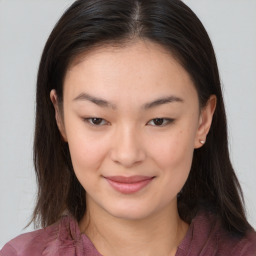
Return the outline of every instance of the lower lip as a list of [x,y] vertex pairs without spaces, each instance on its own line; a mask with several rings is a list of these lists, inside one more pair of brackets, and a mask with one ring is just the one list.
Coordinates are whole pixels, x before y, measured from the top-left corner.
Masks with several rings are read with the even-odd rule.
[[141,190],[149,184],[153,179],[153,178],[148,179],[133,183],[123,183],[114,181],[106,178],[106,179],[108,182],[115,190],[124,194],[130,194],[135,193]]

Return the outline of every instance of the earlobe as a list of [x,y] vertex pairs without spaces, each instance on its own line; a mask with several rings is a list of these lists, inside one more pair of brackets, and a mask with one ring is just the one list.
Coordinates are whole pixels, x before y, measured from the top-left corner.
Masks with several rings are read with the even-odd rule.
[[205,106],[201,111],[199,122],[199,126],[197,132],[197,134],[195,138],[195,148],[199,148],[203,146],[205,144],[207,137],[207,135],[209,131],[211,126],[214,113],[216,108],[217,100],[216,96],[215,95],[211,95]]
[[64,141],[67,141],[65,130],[64,124],[63,122],[63,118],[60,111],[59,106],[58,98],[57,95],[56,90],[52,89],[50,93],[50,98],[55,110],[55,117],[58,128]]

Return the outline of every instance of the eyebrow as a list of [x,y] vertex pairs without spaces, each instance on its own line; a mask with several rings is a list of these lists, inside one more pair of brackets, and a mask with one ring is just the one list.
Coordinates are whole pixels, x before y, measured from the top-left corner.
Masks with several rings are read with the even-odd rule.
[[172,95],[173,96],[169,96],[157,99],[152,102],[147,103],[143,105],[143,109],[147,110],[148,109],[149,109],[162,105],[174,102],[184,102],[183,99],[180,98]]
[[109,102],[103,99],[90,95],[86,93],[82,93],[77,96],[77,97],[72,100],[75,101],[89,101],[101,107],[106,107],[116,109],[116,105]]
[[[77,96],[77,97],[72,100],[75,101],[89,101],[101,107],[105,107],[115,109],[117,109],[116,105],[107,101],[107,100],[90,95],[86,93],[82,93]],[[171,95],[172,96],[168,96],[160,98],[159,98],[151,102],[147,103],[142,106],[142,109],[146,110],[162,105],[174,102],[184,102],[184,100],[178,97]]]

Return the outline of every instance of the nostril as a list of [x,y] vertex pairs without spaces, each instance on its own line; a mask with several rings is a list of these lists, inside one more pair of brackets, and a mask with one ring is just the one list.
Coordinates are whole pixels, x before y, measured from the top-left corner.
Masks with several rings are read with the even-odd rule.
[[143,149],[139,148],[131,148],[119,147],[114,149],[113,149],[111,153],[111,160],[115,162],[126,167],[134,166],[136,164],[143,162],[145,159],[146,154],[145,153]]
[[117,163],[126,167],[131,167],[137,164],[142,162],[144,159],[144,158],[141,153],[132,153],[134,154],[126,153],[118,153],[116,152],[112,154],[112,160]]

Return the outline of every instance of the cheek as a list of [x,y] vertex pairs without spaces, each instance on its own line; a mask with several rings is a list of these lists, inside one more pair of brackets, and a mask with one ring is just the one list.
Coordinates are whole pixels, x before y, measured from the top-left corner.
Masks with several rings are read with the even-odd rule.
[[194,146],[194,133],[188,130],[179,130],[174,133],[172,133],[162,138],[153,139],[151,149],[151,154],[161,169],[179,168],[183,168],[190,169],[191,161],[193,156]]
[[76,176],[80,183],[86,191],[97,191],[101,188],[97,186],[99,180],[99,171],[104,160],[105,156],[106,150],[104,146],[104,141],[99,139],[97,140],[92,139],[85,136],[80,136],[74,133],[72,139],[70,136],[69,145],[70,152],[73,168]]
[[161,140],[155,141],[155,148],[153,153],[154,157],[153,158],[161,173],[160,175],[162,183],[161,182],[162,191],[165,191],[164,196],[161,193],[161,191],[158,192],[160,197],[164,197],[167,201],[171,198],[175,197],[180,192],[186,181],[188,177],[191,167],[194,149],[193,146],[192,134],[187,132],[183,130],[181,130],[174,135],[170,136],[165,140],[159,141]]
[[70,140],[69,145],[70,152],[73,165],[75,171],[79,170],[80,171],[85,171],[92,168],[97,168],[104,153],[102,149],[99,144],[101,144],[96,142],[91,144],[87,142],[87,140],[75,140]]
[[91,134],[84,128],[83,124],[80,124],[75,127],[75,125],[70,126],[66,128],[68,137],[68,143],[72,162],[75,173],[82,173],[90,171],[96,172],[105,156],[107,149],[107,143],[105,138],[99,135]]

